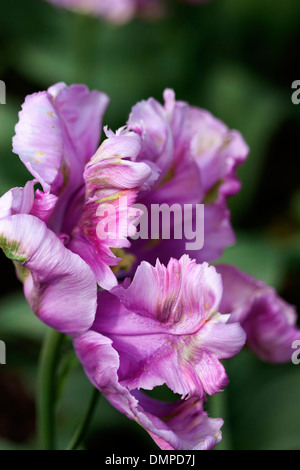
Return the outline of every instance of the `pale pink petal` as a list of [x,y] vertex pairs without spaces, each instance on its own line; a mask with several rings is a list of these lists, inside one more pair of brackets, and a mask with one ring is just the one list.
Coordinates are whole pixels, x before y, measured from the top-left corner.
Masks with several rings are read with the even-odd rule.
[[115,135],[105,140],[86,167],[84,175],[86,186],[86,194],[81,216],[72,234],[72,238],[69,248],[84,258],[94,271],[97,281],[103,288],[109,289],[116,285],[117,281],[110,268],[118,263],[119,259],[111,252],[109,248],[121,248],[130,247],[129,237],[134,235],[136,231],[136,222],[141,212],[133,208],[139,190],[152,174],[149,166],[143,163],[126,160],[128,148],[137,153],[140,147],[140,139],[134,134],[130,133],[126,135]]
[[0,220],[0,244],[6,256],[18,263],[19,268],[23,272],[24,292],[29,304],[36,315],[48,325],[66,334],[73,336],[84,332],[92,325],[95,316],[97,301],[97,288],[93,273],[85,262],[77,255],[68,250],[54,233],[47,228],[44,222],[31,215],[14,215]]
[[220,306],[220,312],[225,313],[231,313],[230,322],[239,321],[247,334],[247,340],[246,345],[262,359],[269,362],[279,363],[291,361],[293,353],[293,345],[294,341],[300,339],[300,330],[296,327],[297,315],[296,308],[289,304],[279,297],[273,288],[243,272],[232,266],[226,265],[221,265],[216,268],[221,275],[224,285],[223,297]]
[[74,154],[79,158],[83,165],[88,162],[96,150],[99,144],[101,132],[101,123],[103,115],[109,102],[108,96],[104,93],[99,92],[95,90],[90,91],[85,85],[78,84],[74,84],[70,86],[63,86],[63,84],[58,84],[49,88],[48,92],[52,97],[55,108],[65,128],[65,131],[72,142],[74,149]]
[[16,214],[23,213],[30,213],[34,204],[34,187],[35,181],[30,181],[26,183],[24,188],[19,187],[13,188],[3,195],[0,199],[0,219]]
[[150,435],[161,449],[187,450],[210,449],[219,443],[221,439],[220,429],[223,423],[221,419],[209,419],[203,407],[203,401],[198,398],[170,403],[159,402],[150,398],[136,390],[130,391],[119,383],[118,373],[119,363],[119,358],[110,340],[98,333],[91,331],[74,339],[74,347],[89,379],[105,396],[114,407],[141,425]]
[[134,131],[141,136],[142,142],[142,148],[139,157],[139,161],[151,161],[157,165],[161,173],[158,181],[162,180],[169,168],[171,164],[173,156],[173,140],[170,122],[168,115],[162,105],[152,98],[151,98],[146,101],[142,101],[136,104],[132,109],[128,122],[128,128]]
[[50,193],[46,193],[46,194],[39,190],[37,190],[35,194],[35,199],[30,213],[46,223],[47,223],[52,214],[53,211],[57,202],[58,197]]
[[173,332],[190,333],[198,329],[200,324],[213,312],[217,310],[222,294],[222,286],[221,277],[217,275],[215,269],[206,263],[198,265],[185,254],[180,260],[171,259],[166,267],[157,260],[156,267],[152,266],[148,263],[144,262],[138,267],[132,283],[126,288],[121,287],[114,289],[113,293],[119,298],[127,309],[141,315],[155,319]]
[[41,184],[45,192],[49,191],[59,172],[62,163],[64,146],[62,129],[60,119],[47,91],[43,91],[26,97],[22,110],[19,114],[19,121],[15,128],[16,134],[13,139],[13,150],[20,158],[29,171]]
[[210,318],[210,321],[206,322],[197,335],[197,339],[204,349],[215,356],[220,360],[232,357],[238,353],[244,345],[246,341],[246,335],[244,330],[238,322],[230,323],[230,315],[221,314],[217,313]]

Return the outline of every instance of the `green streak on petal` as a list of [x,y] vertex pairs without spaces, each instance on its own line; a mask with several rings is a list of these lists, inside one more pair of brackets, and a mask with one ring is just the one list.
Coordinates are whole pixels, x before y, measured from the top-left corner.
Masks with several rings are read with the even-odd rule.
[[107,196],[97,200],[96,203],[101,203],[105,201],[112,201],[118,199],[120,196],[120,192],[117,193],[113,195]]
[[220,187],[224,182],[222,179],[218,181],[215,184],[208,192],[204,197],[202,203],[205,204],[212,204],[218,200],[219,195],[218,191]]
[[176,173],[175,172],[174,163],[172,163],[168,171],[161,182],[159,184],[157,187],[158,188],[162,187],[165,184],[174,178]]
[[19,252],[20,247],[20,243],[19,243],[15,241],[9,241],[4,237],[0,235],[0,246],[2,249],[4,253],[8,258],[19,262],[22,263],[26,262],[27,258],[24,254],[20,253]]
[[112,270],[114,274],[117,274],[120,270],[124,272],[129,272],[136,261],[136,257],[132,254],[121,248],[109,248],[116,257],[121,258],[121,261],[115,266],[111,266],[111,270]]
[[20,263],[20,262],[13,260],[13,263],[16,269],[17,273],[18,276],[21,282],[24,282],[26,278],[30,273],[29,269],[25,266]]

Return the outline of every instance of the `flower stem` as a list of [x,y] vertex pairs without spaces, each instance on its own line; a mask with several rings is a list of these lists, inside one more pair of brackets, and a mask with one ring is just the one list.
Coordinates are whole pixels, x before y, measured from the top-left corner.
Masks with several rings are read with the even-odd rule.
[[39,365],[38,388],[37,407],[38,405],[38,425],[40,445],[41,449],[46,450],[53,450],[55,447],[55,411],[56,385],[56,372],[59,356],[61,346],[65,337],[63,334],[49,328],[46,334],[42,348]]
[[99,396],[100,398],[100,393],[98,389],[94,388],[92,392],[89,404],[85,415],[83,420],[80,424],[66,449],[67,450],[73,450],[77,449],[84,439],[92,418],[98,402]]
[[209,412],[210,417],[221,417],[224,421],[224,425],[222,428],[222,439],[221,443],[217,446],[217,450],[231,450],[231,442],[230,427],[229,418],[228,399],[227,390],[223,391],[223,392],[215,394],[214,396],[210,397],[210,401]]

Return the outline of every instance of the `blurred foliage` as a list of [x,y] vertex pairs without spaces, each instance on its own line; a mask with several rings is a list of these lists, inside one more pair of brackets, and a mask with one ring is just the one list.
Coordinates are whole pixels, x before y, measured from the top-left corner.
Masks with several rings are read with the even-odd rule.
[[[7,105],[0,105],[0,194],[13,186],[23,185],[29,176],[17,157],[11,150],[11,141],[21,105],[26,95],[46,88],[56,82],[83,83],[107,93],[112,99],[103,122],[113,129],[125,124],[132,105],[151,96],[161,101],[164,87],[174,88],[177,98],[209,110],[231,127],[241,131],[250,147],[250,157],[239,171],[243,189],[230,203],[233,224],[237,234],[237,244],[225,251],[221,261],[234,264],[277,288],[284,299],[300,307],[300,233],[299,144],[300,108],[291,103],[291,83],[300,77],[299,63],[300,37],[300,0],[214,0],[203,6],[184,5],[171,1],[172,9],[166,18],[155,22],[138,20],[122,26],[112,26],[94,18],[56,9],[43,0],[0,0],[0,79],[5,81],[7,88]],[[300,386],[300,369],[291,364],[276,366],[263,363],[246,351],[225,363],[231,381],[225,392],[207,401],[211,416],[225,418],[223,443],[218,448],[249,449],[300,449],[300,408],[298,402]],[[0,401],[0,449],[37,448],[34,404],[39,350],[45,329],[30,311],[24,299],[12,265],[1,252],[1,267],[0,338],[7,343],[7,365],[1,367]],[[144,431],[115,410],[102,397],[86,442],[86,448],[120,452],[130,449],[150,450],[157,448]],[[64,449],[84,412],[91,389],[69,346],[63,366],[68,373],[68,379],[62,388],[58,416],[58,447]],[[24,432],[13,433],[11,423]]]

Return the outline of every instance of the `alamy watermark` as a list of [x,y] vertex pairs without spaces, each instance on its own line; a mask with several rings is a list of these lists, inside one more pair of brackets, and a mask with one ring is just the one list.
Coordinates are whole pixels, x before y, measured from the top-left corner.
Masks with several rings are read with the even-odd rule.
[[291,99],[293,104],[296,105],[300,104],[300,80],[296,80],[292,83],[291,88],[295,90],[292,94]]
[[292,355],[291,361],[292,359],[293,364],[298,365],[300,364],[300,340],[295,340],[292,344],[292,348],[296,350],[295,351]]
[[185,246],[186,250],[200,250],[204,244],[204,204],[185,204],[181,205],[177,203],[170,205],[165,203],[161,204],[151,204],[149,208],[142,204],[135,204],[129,207],[128,201],[126,196],[118,197],[110,202],[102,203],[98,206],[96,215],[100,220],[97,225],[96,231],[97,235],[100,240],[115,240],[127,236],[133,240],[141,239],[144,240],[185,240]]
[[0,340],[0,364],[6,364],[6,346],[5,342]]
[[4,81],[0,80],[0,104],[6,104],[6,86]]

